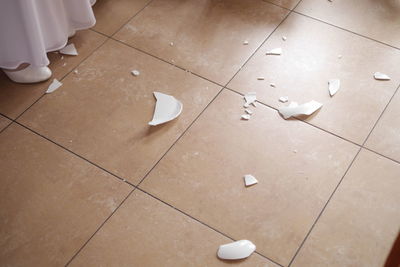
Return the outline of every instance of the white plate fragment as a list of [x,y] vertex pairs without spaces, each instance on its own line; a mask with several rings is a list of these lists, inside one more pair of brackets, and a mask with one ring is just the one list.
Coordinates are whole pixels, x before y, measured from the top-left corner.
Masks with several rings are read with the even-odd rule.
[[283,119],[287,119],[293,116],[302,115],[310,115],[319,109],[323,106],[322,104],[316,101],[312,100],[312,101],[299,105],[295,102],[291,102],[288,106],[279,108],[278,110],[280,114],[285,118]]
[[288,97],[282,96],[284,97],[280,97],[279,100],[280,102],[284,103],[288,102]]
[[58,88],[62,86],[62,83],[60,82],[56,79],[54,79],[52,83],[51,83],[46,91],[46,93],[51,93],[58,89]]
[[287,37],[286,36],[282,36],[282,40],[285,41],[287,40]]
[[256,247],[251,241],[247,240],[240,240],[238,241],[222,245],[219,248],[217,254],[220,259],[230,260],[234,260],[243,259],[248,257],[255,251]]
[[374,74],[374,78],[377,80],[390,80],[391,78],[387,75],[383,73],[379,72],[375,72]]
[[254,114],[252,113],[254,112],[249,109],[245,109],[245,112],[250,115]]
[[78,54],[78,53],[73,43],[72,43],[59,50],[59,52],[66,55],[77,56]]
[[154,113],[153,118],[148,124],[152,126],[158,125],[172,120],[178,117],[182,111],[183,107],[183,104],[175,98],[173,96],[165,94],[158,92],[154,92],[154,95],[157,101],[156,104]]
[[335,95],[340,88],[340,80],[338,79],[332,79],[328,81],[328,85],[330,96],[331,96]]
[[247,175],[245,175],[244,178],[245,186],[247,187],[258,183],[258,180],[253,176],[249,174]]
[[271,88],[272,87],[276,87],[275,83],[270,83]]
[[282,49],[280,48],[277,48],[273,49],[267,52],[266,55],[281,55],[282,53]]
[[252,117],[248,114],[245,114],[241,116],[241,119],[246,120],[248,120]]
[[247,40],[243,42],[243,45],[248,45],[249,43]]
[[244,107],[246,108],[249,107],[250,104],[253,104],[251,105],[256,106],[255,101],[257,100],[256,96],[256,92],[251,92],[247,93],[244,97],[245,101]]
[[132,70],[131,73],[133,76],[139,76],[140,74],[141,73],[137,70]]

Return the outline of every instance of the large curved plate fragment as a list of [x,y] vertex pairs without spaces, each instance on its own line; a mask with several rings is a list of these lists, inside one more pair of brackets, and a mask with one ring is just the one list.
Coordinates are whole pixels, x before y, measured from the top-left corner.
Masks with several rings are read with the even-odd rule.
[[217,255],[220,259],[230,260],[234,260],[243,259],[248,257],[255,251],[256,247],[251,241],[247,240],[240,240],[238,241],[226,244],[220,246],[218,250]]
[[154,92],[154,95],[157,101],[156,104],[154,113],[153,118],[148,124],[152,126],[154,126],[165,123],[174,119],[178,117],[182,111],[183,107],[183,104],[175,98],[173,96],[165,94],[158,92]]

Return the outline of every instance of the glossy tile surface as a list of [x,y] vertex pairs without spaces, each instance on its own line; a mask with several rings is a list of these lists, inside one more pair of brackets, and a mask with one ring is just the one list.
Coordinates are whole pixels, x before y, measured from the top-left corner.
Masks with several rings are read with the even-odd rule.
[[[218,86],[137,51],[110,39],[103,47],[96,51],[94,55],[80,66],[78,74],[70,74],[64,81],[64,86],[52,94],[46,96],[21,117],[20,121],[24,124],[112,172],[134,183],[139,182],[144,176],[220,90]],[[156,101],[153,95],[154,90],[172,95],[183,102],[183,112],[177,119],[169,123],[155,127],[149,126],[148,123],[152,118]],[[140,71],[139,77],[134,77],[131,72],[134,68]]]
[[120,29],[124,25],[147,4],[151,0],[134,0],[136,1],[128,0],[99,0],[94,6],[94,11],[96,19],[96,24],[93,29],[106,35],[110,36]]
[[354,0],[350,1],[344,0],[325,1],[313,0],[303,0],[295,10],[299,12],[308,15],[351,31],[368,37],[393,46],[400,48],[400,2],[396,0],[385,0],[381,1],[371,0]]
[[385,260],[398,233],[400,222],[400,165],[368,151],[363,150],[355,161],[353,166],[347,174],[339,188],[294,262],[292,266],[378,266],[384,266]]
[[101,224],[117,207],[130,191],[132,187],[37,135],[14,123],[0,134],[0,183],[0,261],[2,266],[64,266]]
[[400,116],[399,118],[400,110],[400,92],[398,91],[388,106],[384,113],[382,117],[372,132],[368,139],[365,146],[375,151],[400,162]]
[[[209,108],[142,183],[140,187],[163,200],[236,239],[249,239],[256,243],[259,252],[283,265],[287,264],[309,229],[321,209],[353,158],[357,147],[298,121],[283,121],[275,111],[260,105],[254,109],[254,114],[249,121],[239,120],[243,112],[243,101],[241,96],[226,90]],[[245,188],[243,178],[244,174],[253,174],[260,183],[252,187]]]
[[248,259],[231,264],[218,259],[216,255],[219,246],[233,241],[220,234],[140,191],[135,191],[121,207],[88,244],[70,266],[168,266],[248,266],[275,267],[279,266],[254,253]]
[[[271,4],[257,0],[242,1],[238,0],[219,0],[215,1],[209,0],[155,0],[144,10],[127,24],[116,34],[115,38],[158,57],[182,67],[221,84],[225,84],[231,78],[254,51],[284,18],[288,11]],[[247,40],[249,45],[242,45]]]
[[[400,69],[397,64],[400,60],[400,51],[366,39],[311,19],[292,13],[270,38],[230,83],[228,87],[240,92],[256,91],[259,100],[275,108],[286,105],[277,100],[282,96],[288,96],[290,101],[294,101],[300,104],[313,100],[323,103],[322,109],[317,113],[305,119],[310,123],[358,144],[363,143],[395,91],[400,82]],[[340,79],[341,83],[340,90],[331,98],[328,91],[328,83],[329,79]],[[374,79],[373,74],[378,71],[386,74],[393,78],[389,81],[378,81]],[[281,56],[266,55],[267,51],[281,46],[283,52]],[[271,87],[269,83],[275,83],[277,87]],[[257,80],[261,75],[266,80]],[[287,37],[286,41],[281,40],[283,36]]]
[[0,70],[0,113],[8,116],[14,119],[18,116],[44,94],[50,84],[54,78],[61,80],[65,75],[71,71],[105,41],[106,37],[89,30],[79,31],[74,37],[69,39],[69,43],[73,43],[77,49],[79,54],[78,56],[69,56],[58,54],[52,52],[48,53],[48,57],[51,62],[49,66],[53,73],[53,76],[48,81],[35,84],[18,84],[11,82],[5,74]]

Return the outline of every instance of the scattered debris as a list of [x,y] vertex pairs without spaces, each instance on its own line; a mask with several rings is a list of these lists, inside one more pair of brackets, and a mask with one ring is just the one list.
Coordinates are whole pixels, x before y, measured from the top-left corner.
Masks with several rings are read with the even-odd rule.
[[254,112],[249,109],[245,109],[245,112],[250,115],[254,114],[252,113]]
[[297,153],[298,151],[297,150],[293,150],[293,153]]
[[64,67],[68,64],[66,62],[62,65]]
[[251,104],[254,106],[256,106],[255,101],[257,100],[256,96],[256,92],[251,92],[247,93],[244,97],[245,101],[246,101],[244,105],[245,108],[249,107],[250,103]]
[[374,78],[377,80],[390,80],[391,78],[387,75],[383,73],[379,72],[375,72],[374,74]]
[[244,178],[245,186],[247,187],[258,183],[258,180],[253,176],[249,174],[247,175],[245,175]]
[[245,120],[249,120],[251,117],[251,115],[249,114],[245,114],[241,116],[241,119]]
[[276,87],[275,83],[270,83],[271,88],[272,87]]
[[50,93],[54,92],[56,90],[63,85],[62,84],[61,82],[60,82],[56,79],[54,79],[52,83],[51,83],[46,91],[47,94]]
[[282,40],[285,41],[287,40],[287,37],[286,36],[282,36]]
[[257,80],[264,80],[266,78],[262,77],[258,77]]
[[302,115],[310,115],[322,107],[322,104],[316,101],[312,100],[312,101],[299,105],[295,102],[291,102],[288,106],[279,108],[278,110],[280,114],[285,118],[283,119],[287,119],[293,116]]
[[78,69],[76,69],[72,72],[75,74],[78,74]]
[[66,55],[77,56],[78,54],[78,53],[73,43],[72,43],[59,50],[59,52]]
[[133,76],[139,76],[140,74],[141,73],[137,70],[132,70],[131,73]]
[[342,55],[338,55],[338,58],[341,59],[342,57]]
[[280,97],[279,100],[280,102],[284,103],[288,102],[288,97],[286,96],[282,96],[284,97]]
[[240,240],[238,241],[222,245],[219,248],[217,254],[220,259],[230,260],[234,260],[243,259],[248,257],[255,251],[256,247],[251,241],[247,240]]
[[154,113],[153,118],[148,124],[152,126],[155,126],[172,120],[178,117],[181,113],[183,108],[183,104],[175,98],[173,96],[165,94],[158,92],[154,92],[154,95],[157,101],[156,104]]
[[174,43],[172,42],[171,41],[170,46],[174,46]]
[[281,55],[282,53],[282,49],[280,48],[277,48],[273,49],[267,52],[266,55]]
[[338,79],[332,79],[328,81],[329,92],[331,97],[337,93],[337,92],[340,88],[340,80]]
[[247,40],[243,42],[243,45],[248,45],[249,43]]

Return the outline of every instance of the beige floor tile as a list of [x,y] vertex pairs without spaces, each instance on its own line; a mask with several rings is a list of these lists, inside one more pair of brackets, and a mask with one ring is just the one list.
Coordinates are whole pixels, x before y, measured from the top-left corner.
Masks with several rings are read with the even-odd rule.
[[[110,40],[79,67],[79,75],[71,74],[64,80],[64,86],[55,92],[44,97],[20,118],[21,122],[77,153],[116,174],[129,180],[133,183],[137,183],[152,167],[221,89],[216,85],[115,41]],[[183,111],[177,120],[155,127],[147,125],[153,115],[155,101],[153,90],[173,95],[183,103]],[[140,70],[140,76],[134,77],[130,72],[134,69]]]
[[[275,28],[282,20],[289,11],[265,2],[257,0],[242,1],[238,0],[219,0],[215,1],[209,0],[155,0],[145,9],[120,30],[114,37],[120,40],[166,60],[221,84],[225,84],[236,72],[262,42]],[[250,44],[242,45],[247,40]]]
[[269,2],[283,7],[285,8],[292,9],[295,7],[300,0],[264,0],[265,2]]
[[4,129],[5,127],[11,123],[11,121],[5,117],[0,115],[0,131]]
[[369,137],[367,141],[365,146],[377,152],[394,159],[400,162],[400,116],[399,118],[400,110],[400,91],[398,91],[394,97],[373,131]]
[[2,266],[63,266],[69,260],[130,192],[131,187],[108,174],[82,160],[20,126],[14,124],[0,134],[0,183],[0,261]]
[[325,1],[313,0],[303,0],[295,10],[299,12],[319,19],[357,33],[400,48],[400,2],[397,0],[385,0],[381,1],[371,0],[354,0],[350,1],[344,0]]
[[[229,91],[224,91],[149,175],[140,186],[146,190],[180,209],[236,239],[249,239],[255,243],[259,252],[283,265],[288,263],[356,153],[356,146],[299,121],[283,121],[274,110],[259,104],[254,110],[254,114],[249,121],[240,120],[243,110],[243,101],[241,96]],[[243,178],[244,174],[253,174],[260,182],[253,187],[245,188]]]
[[[70,266],[144,266],[148,267],[169,266],[173,267],[186,266],[231,266],[232,264],[219,260],[216,255],[218,246],[232,241],[211,229],[188,217],[159,201],[140,191],[135,191],[121,207],[72,262]],[[236,262],[235,266],[249,266],[276,267],[278,266],[256,254],[252,254],[248,259]]]
[[[286,105],[277,100],[282,96],[288,96],[290,101],[301,103],[315,100],[324,104],[321,110],[312,116],[304,119],[315,125],[359,144],[363,143],[400,82],[400,69],[397,64],[400,60],[400,51],[297,14],[292,13],[241,71],[231,82],[228,87],[243,93],[256,90],[258,99],[267,104],[276,108]],[[341,79],[341,90],[333,97],[329,97],[328,86],[328,79]],[[380,81],[374,80],[373,75],[377,71],[385,73],[392,77],[392,81]],[[267,56],[265,52],[280,46],[284,53],[280,56]],[[270,83],[276,83],[276,88],[270,86]],[[266,80],[257,80],[262,75]],[[286,36],[287,40],[283,41],[281,36]],[[342,54],[342,58],[337,57]]]
[[96,19],[96,24],[94,27],[95,30],[107,35],[110,36],[116,32],[122,26],[129,21],[129,19],[142,9],[150,0],[134,0],[136,1],[128,0],[99,0],[94,6],[94,11]]
[[335,266],[339,267],[348,266],[359,266],[382,267],[399,230],[400,220],[400,165],[364,149],[360,154],[351,168],[309,237],[294,262],[293,267],[300,266]]
[[49,81],[35,84],[17,84],[10,81],[2,71],[0,71],[0,113],[4,114],[12,118],[15,118],[38,99],[45,91],[54,78],[60,79],[69,72],[75,68],[78,64],[98,47],[106,40],[106,37],[89,30],[80,31],[68,41],[74,43],[79,53],[79,56],[66,56],[65,54],[61,60],[61,54],[52,53],[48,53],[48,57],[51,62],[49,66],[53,73],[53,77]]

